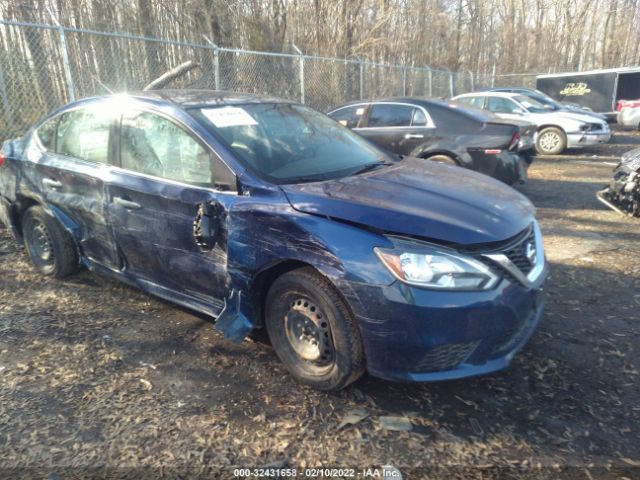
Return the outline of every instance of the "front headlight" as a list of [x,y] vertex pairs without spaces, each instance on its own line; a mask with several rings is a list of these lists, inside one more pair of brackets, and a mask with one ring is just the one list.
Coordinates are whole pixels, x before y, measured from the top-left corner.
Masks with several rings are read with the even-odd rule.
[[393,249],[375,247],[374,251],[390,272],[399,280],[405,283],[426,288],[445,290],[488,290],[494,287],[499,279],[486,265],[474,259],[443,248],[410,242],[398,241]]

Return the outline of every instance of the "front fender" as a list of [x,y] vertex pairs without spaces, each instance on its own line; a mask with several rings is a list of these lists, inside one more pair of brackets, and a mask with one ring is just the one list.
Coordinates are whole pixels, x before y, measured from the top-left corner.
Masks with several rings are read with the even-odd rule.
[[383,236],[359,227],[325,217],[299,212],[289,206],[256,204],[231,209],[228,216],[227,271],[230,284],[228,290],[230,294],[227,304],[231,308],[219,328],[235,341],[239,341],[261,322],[249,299],[253,297],[252,287],[256,276],[270,267],[286,261],[294,261],[313,266],[333,283],[351,303],[356,301],[352,292],[344,290],[351,282],[384,285],[390,284],[395,280],[378,259],[373,250],[375,246],[390,247],[390,242]]

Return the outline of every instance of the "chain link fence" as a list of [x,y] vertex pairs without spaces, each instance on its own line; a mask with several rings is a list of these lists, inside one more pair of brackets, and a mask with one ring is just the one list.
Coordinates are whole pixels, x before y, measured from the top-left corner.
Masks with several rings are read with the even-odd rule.
[[139,90],[164,73],[190,59],[199,66],[173,81],[170,88],[202,88],[266,94],[300,101],[322,111],[351,100],[391,96],[412,95],[444,98],[481,88],[505,85],[535,85],[535,76],[490,76],[421,67],[379,64],[352,58],[342,59],[304,55],[300,53],[270,53],[217,47],[211,42],[200,44],[48,25],[0,20],[0,140],[20,135],[41,117],[55,108],[75,99],[108,93]]

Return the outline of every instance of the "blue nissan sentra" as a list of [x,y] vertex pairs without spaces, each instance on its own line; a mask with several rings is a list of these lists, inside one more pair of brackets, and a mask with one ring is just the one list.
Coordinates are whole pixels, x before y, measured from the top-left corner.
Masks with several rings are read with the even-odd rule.
[[65,106],[38,122],[23,138],[5,142],[0,157],[0,219],[23,245],[40,273],[62,278],[83,267],[120,280],[155,295],[210,316],[228,339],[238,342],[257,329],[265,329],[279,358],[297,380],[323,390],[341,390],[366,372],[390,380],[427,381],[451,379],[492,372],[506,367],[534,330],[543,312],[547,268],[541,235],[531,202],[514,190],[489,177],[456,167],[412,158],[393,157],[321,113],[294,102],[251,95],[211,91],[171,90],[85,99]]

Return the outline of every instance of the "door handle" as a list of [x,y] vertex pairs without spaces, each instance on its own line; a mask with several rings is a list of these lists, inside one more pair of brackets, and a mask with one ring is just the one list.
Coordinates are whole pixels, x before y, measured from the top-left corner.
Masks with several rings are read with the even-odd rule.
[[405,140],[406,139],[423,139],[424,137],[424,135],[420,134],[414,134],[408,133],[404,135]]
[[42,182],[45,187],[52,189],[58,189],[63,187],[62,183],[56,180],[48,178],[44,178]]
[[141,205],[135,202],[127,200],[123,198],[119,197],[114,197],[112,202],[116,205],[121,206],[126,209],[140,209]]

